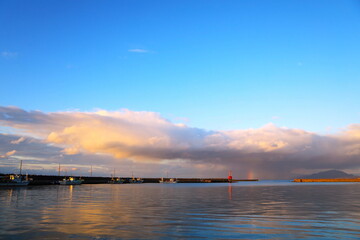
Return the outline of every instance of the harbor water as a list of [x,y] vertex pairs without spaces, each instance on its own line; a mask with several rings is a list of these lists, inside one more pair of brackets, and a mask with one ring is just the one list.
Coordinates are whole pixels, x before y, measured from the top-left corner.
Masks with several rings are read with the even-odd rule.
[[360,239],[360,183],[293,183],[289,181],[260,181],[256,182],[223,183],[175,184],[86,184],[74,186],[62,186],[58,185],[0,188],[0,239]]

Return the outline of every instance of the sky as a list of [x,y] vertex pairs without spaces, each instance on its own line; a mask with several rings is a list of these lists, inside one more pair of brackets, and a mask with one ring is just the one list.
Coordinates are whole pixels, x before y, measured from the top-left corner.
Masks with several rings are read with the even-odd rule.
[[226,177],[228,169],[233,169],[234,178],[270,178],[281,179],[334,168],[360,174],[360,95],[360,1],[303,0],[299,1],[221,1],[217,0],[181,1],[91,1],[75,0],[33,1],[5,0],[0,2],[0,135],[0,172],[15,172],[19,161],[24,159],[24,168],[31,173],[56,173],[58,164],[63,164],[63,173],[87,175],[91,164],[96,175],[110,175],[115,167],[118,175],[129,176],[132,172],[143,177],[161,176],[167,173],[175,177]]

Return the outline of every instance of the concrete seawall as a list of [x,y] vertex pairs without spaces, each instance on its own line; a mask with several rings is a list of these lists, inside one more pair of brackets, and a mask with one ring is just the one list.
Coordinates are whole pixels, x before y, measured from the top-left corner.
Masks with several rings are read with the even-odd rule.
[[293,182],[360,182],[360,178],[354,178],[352,179],[294,179]]
[[[56,184],[60,181],[69,176],[63,176],[43,175],[27,175],[31,180],[30,185],[47,185]],[[227,178],[175,178],[180,183],[222,183],[229,182]],[[75,178],[80,178],[84,180],[82,184],[104,184],[108,183],[111,179],[111,177],[92,177],[76,176],[72,176]],[[144,181],[144,183],[159,183],[160,178],[142,178]],[[233,179],[232,182],[247,181],[258,181],[258,179]],[[129,183],[130,177],[120,177],[126,181],[123,183]],[[169,180],[169,178],[164,178],[164,180]]]

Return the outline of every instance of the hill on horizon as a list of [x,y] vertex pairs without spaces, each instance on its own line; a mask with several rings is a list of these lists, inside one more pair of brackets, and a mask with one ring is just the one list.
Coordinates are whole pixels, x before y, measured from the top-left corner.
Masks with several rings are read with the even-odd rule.
[[357,178],[358,176],[351,174],[349,174],[343,171],[337,170],[327,170],[329,171],[324,171],[308,175],[306,175],[298,177],[298,178],[307,179],[328,179],[345,178]]

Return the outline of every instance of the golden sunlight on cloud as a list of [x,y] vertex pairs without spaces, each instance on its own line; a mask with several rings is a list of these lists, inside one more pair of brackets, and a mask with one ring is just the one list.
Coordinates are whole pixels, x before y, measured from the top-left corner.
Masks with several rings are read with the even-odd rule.
[[13,151],[10,151],[4,154],[5,155],[0,155],[0,160],[2,158],[6,158],[15,154],[16,152],[16,150],[11,150]]
[[[110,155],[116,158],[126,158],[136,161],[142,161],[188,160],[202,164],[219,164],[237,166],[252,169],[260,172],[267,168],[274,172],[286,169],[313,167],[320,168],[324,166],[338,167],[347,166],[360,166],[357,160],[360,155],[360,124],[352,124],[343,132],[333,135],[321,135],[298,129],[290,129],[269,124],[257,129],[252,129],[225,131],[209,131],[197,128],[192,128],[182,124],[175,124],[163,118],[159,114],[151,112],[136,112],[128,110],[116,111],[99,110],[94,112],[81,112],[77,111],[69,112],[45,113],[38,111],[28,112],[15,107],[0,107],[0,123],[17,131],[21,131],[24,136],[34,137],[44,141],[48,144],[62,148],[64,154],[103,154]],[[26,139],[22,137],[12,141],[12,144],[19,144]]]
[[290,129],[277,127],[273,124],[268,124],[263,127],[258,129],[240,130],[228,131],[208,136],[206,141],[213,146],[228,146],[228,148],[233,149],[242,150],[249,153],[254,152],[270,152],[276,150],[286,152],[292,152],[297,151],[306,145],[311,143],[314,134],[298,129]]
[[66,147],[64,151],[67,154],[76,154],[82,151],[87,151],[93,153],[108,153],[113,155],[118,158],[127,157],[132,155],[129,149],[135,147],[157,147],[162,148],[171,146],[169,137],[164,129],[172,125],[170,123],[151,113],[143,113],[126,111],[124,112],[115,112],[99,111],[95,113],[89,113],[77,114],[70,126],[65,126],[61,131],[51,131],[46,140],[50,143],[62,144]]
[[359,156],[360,154],[360,124],[353,124],[349,126],[348,127],[344,132],[340,134],[339,138],[342,140],[341,142],[344,146],[346,154],[346,155],[353,156]]
[[[94,113],[76,113],[70,127],[69,125],[60,130],[50,132],[46,139],[50,143],[65,145],[64,154],[77,154],[83,151],[94,153],[107,153],[119,158],[132,157],[136,159],[149,158],[147,159],[159,158],[179,158],[175,152],[185,150],[204,149],[218,146],[222,149],[228,149],[241,150],[248,153],[255,152],[268,152],[277,150],[281,150],[291,152],[296,151],[300,147],[311,142],[312,134],[301,130],[296,130],[283,128],[279,128],[272,124],[267,125],[259,129],[229,131],[210,133],[202,130],[190,128],[183,125],[174,124],[162,118],[157,114],[146,112],[132,112],[128,110],[121,112],[110,112],[102,110]],[[161,157],[162,151],[169,152]],[[69,119],[71,113],[65,113]],[[186,155],[181,155],[186,158],[192,156]],[[173,157],[170,156],[172,151],[174,153]],[[152,153],[159,150],[158,154]],[[61,118],[56,120],[60,122]]]

